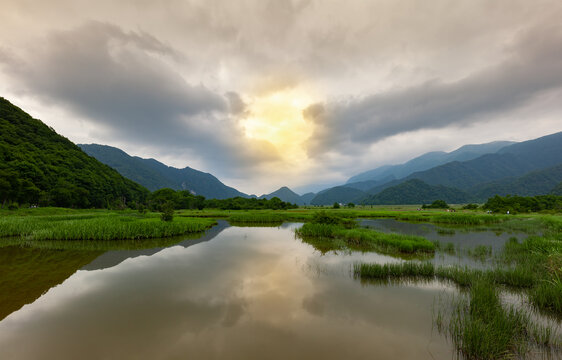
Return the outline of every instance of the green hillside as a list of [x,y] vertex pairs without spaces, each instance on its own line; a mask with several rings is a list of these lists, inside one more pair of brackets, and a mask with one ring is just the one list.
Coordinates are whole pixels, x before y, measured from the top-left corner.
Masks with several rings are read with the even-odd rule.
[[550,194],[555,195],[562,196],[562,182],[560,182],[551,190]]
[[311,201],[311,205],[331,205],[336,202],[341,203],[357,202],[358,199],[362,198],[366,193],[358,189],[353,188],[344,186],[337,186],[324,191],[317,194]]
[[391,205],[402,204],[426,204],[431,203],[436,200],[443,200],[449,203],[463,203],[467,202],[469,198],[466,193],[458,189],[446,187],[441,185],[433,186],[417,179],[412,179],[392,187],[386,189],[377,194],[368,196],[360,201],[364,204],[374,205],[377,204]]
[[146,189],[132,181],[125,178],[114,170],[89,156],[69,140],[60,135],[39,120],[34,119],[29,115],[3,98],[0,98],[0,206],[11,202],[81,208],[94,207],[123,206],[131,202],[144,201],[148,193]]
[[519,177],[532,171],[540,170],[555,166],[562,163],[562,131],[536,139],[514,144],[503,148],[495,154],[487,154],[472,160],[462,162],[456,161],[441,165],[425,171],[413,173],[404,180],[419,179],[431,185],[442,185],[467,190],[477,185],[509,177]]
[[234,197],[247,197],[249,196],[235,189],[224,184],[211,174],[202,172],[188,167],[181,169],[170,167],[154,159],[145,159],[138,157],[134,157],[117,148],[105,145],[91,144],[80,144],[79,146],[87,153],[106,165],[110,166],[116,170],[122,175],[146,187],[152,191],[164,188],[170,188],[176,190],[187,190],[210,199],[222,199]]
[[534,171],[517,178],[507,178],[489,183],[482,184],[474,188],[470,191],[474,198],[478,201],[483,201],[495,195],[505,196],[509,194],[523,196],[532,196],[549,194],[554,187],[562,180],[562,164],[542,170]]
[[273,192],[269,194],[265,194],[259,197],[259,199],[272,199],[273,197],[277,197],[281,200],[288,203],[300,205],[304,205],[305,203],[301,197],[290,189],[288,187],[284,186]]

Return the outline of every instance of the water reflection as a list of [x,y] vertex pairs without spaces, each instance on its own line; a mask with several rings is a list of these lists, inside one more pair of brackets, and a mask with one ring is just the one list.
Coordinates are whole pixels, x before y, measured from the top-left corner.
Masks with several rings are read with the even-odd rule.
[[[521,241],[525,239],[528,235],[522,232],[502,231],[493,231],[480,228],[462,227],[458,226],[454,227],[441,227],[433,224],[425,223],[411,223],[403,222],[392,219],[363,219],[359,221],[361,226],[371,228],[377,231],[388,233],[396,233],[410,235],[422,236],[431,241],[436,241],[440,243],[442,247],[442,251],[438,251],[430,261],[437,265],[451,265],[468,266],[474,268],[486,268],[493,267],[492,256],[501,252],[505,244],[511,237],[515,237]],[[472,255],[470,251],[479,248],[485,247],[490,249],[490,254],[480,257]]]
[[[157,253],[167,247],[164,246],[162,247],[154,247],[145,249],[125,250],[121,250],[109,251],[98,257],[88,264],[81,268],[81,270],[95,270],[107,268],[115,266],[127,259],[142,256],[149,256]],[[228,222],[222,220],[218,220],[217,225],[208,230],[203,234],[196,234],[193,236],[184,236],[180,238],[176,245],[181,246],[186,248],[193,245],[211,240],[222,231],[229,226]]]
[[364,286],[349,275],[353,261],[387,261],[375,254],[322,254],[293,237],[293,225],[286,224],[278,228],[225,228],[210,241],[199,243],[189,247],[175,246],[153,254],[130,257],[110,268],[77,272],[61,285],[53,288],[35,302],[10,315],[0,323],[0,358],[17,359],[135,358],[260,359],[311,358],[340,359],[344,358],[421,359],[452,358],[451,350],[445,339],[431,331],[431,309],[435,295],[445,290],[442,285]]

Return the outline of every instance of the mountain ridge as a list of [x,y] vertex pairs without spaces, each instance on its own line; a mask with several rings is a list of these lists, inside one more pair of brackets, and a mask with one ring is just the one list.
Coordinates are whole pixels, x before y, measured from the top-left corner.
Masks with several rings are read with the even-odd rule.
[[135,156],[131,156],[122,150],[118,148],[106,145],[94,144],[78,144],[83,150],[103,163],[115,169],[124,176],[145,186],[152,191],[163,188],[171,188],[175,190],[189,190],[198,195],[202,195],[210,199],[214,198],[218,199],[222,199],[239,196],[244,197],[250,196],[224,184],[213,175],[188,167],[180,169],[166,165],[152,158],[146,159]]

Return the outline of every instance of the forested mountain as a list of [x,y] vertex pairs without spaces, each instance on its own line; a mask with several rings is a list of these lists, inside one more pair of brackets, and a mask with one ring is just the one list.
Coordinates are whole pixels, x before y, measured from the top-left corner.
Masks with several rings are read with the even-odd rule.
[[372,180],[388,182],[394,179],[401,179],[415,172],[429,169],[453,161],[465,161],[473,159],[485,154],[494,153],[503,148],[514,143],[507,141],[498,141],[489,143],[473,145],[465,145],[452,152],[432,152],[426,153],[403,164],[395,165],[386,165],[351,177],[347,182],[347,184]]
[[154,159],[145,159],[138,157],[133,157],[121,150],[117,148],[104,145],[92,144],[80,144],[79,146],[87,153],[102,162],[115,169],[124,176],[146,187],[152,191],[163,188],[169,188],[177,190],[189,190],[197,195],[201,195],[207,198],[223,199],[240,196],[244,198],[249,196],[235,189],[224,184],[211,174],[202,172],[188,167],[181,169],[170,167]]
[[[451,153],[427,153],[402,165],[385,166],[374,170],[368,174],[380,180],[368,180],[350,183],[321,191],[318,196],[329,192],[329,199],[338,199],[338,202],[356,202],[358,193],[347,191],[352,188],[366,192],[362,200],[371,203],[418,203],[420,199],[430,199],[425,196],[435,190],[440,189],[448,196],[449,202],[459,202],[463,195],[467,201],[484,201],[489,197],[496,195],[515,194],[529,196],[549,193],[562,179],[562,132],[519,143],[497,142],[479,145],[466,145]],[[441,161],[445,155],[449,158],[463,159],[472,158],[466,161],[453,161],[422,171],[415,172],[403,178],[393,179],[394,174],[410,170],[417,166],[425,166],[433,161]],[[398,186],[416,178],[423,183],[414,182],[402,187]],[[491,152],[495,149],[497,153],[489,153],[473,158],[478,152]],[[373,196],[388,190],[381,198]],[[411,195],[407,198],[400,191],[405,191]],[[323,199],[322,204],[329,204],[328,199]],[[359,176],[350,179],[350,181],[363,178]],[[415,193],[414,188],[419,188],[420,194]],[[401,200],[392,200],[391,195]],[[431,192],[426,186],[432,186]],[[442,184],[442,188],[436,187]]]
[[356,202],[367,194],[361,190],[350,187],[342,186],[338,186],[323,191],[319,193],[309,202],[313,205],[331,205],[335,203],[343,203]]
[[306,203],[301,197],[301,196],[297,194],[287,187],[285,186],[269,194],[265,194],[259,197],[259,199],[272,199],[274,196],[285,202],[288,202],[292,204],[303,205]]
[[441,185],[434,186],[429,185],[418,179],[412,179],[386,189],[377,194],[367,196],[361,200],[361,204],[382,204],[386,205],[405,204],[429,204],[436,200],[443,200],[449,203],[457,204],[469,201],[469,195],[458,189],[446,187]]
[[551,191],[550,194],[555,195],[562,196],[562,182],[561,182],[555,186]]
[[0,205],[10,202],[71,207],[94,207],[123,206],[130,202],[144,201],[148,193],[147,189],[124,177],[114,170],[91,157],[70,141],[57,133],[39,120],[34,119],[22,110],[3,98],[0,98]]
[[555,166],[562,163],[562,132],[560,132],[536,139],[514,144],[503,148],[495,154],[487,154],[472,160],[462,162],[456,161],[435,167],[429,170],[413,173],[404,179],[419,179],[431,185],[442,185],[467,190],[479,184],[509,177],[519,177],[529,172]]
[[312,192],[308,192],[310,193],[306,193],[302,195],[301,196],[301,200],[305,203],[303,204],[307,205],[311,204],[312,199],[316,196],[316,194]]
[[473,194],[473,200],[481,202],[495,195],[505,196],[510,194],[522,196],[532,196],[549,194],[553,189],[562,179],[562,164],[553,167],[528,173],[520,177],[512,178],[506,178],[489,183],[480,184],[474,188],[470,189],[470,193]]

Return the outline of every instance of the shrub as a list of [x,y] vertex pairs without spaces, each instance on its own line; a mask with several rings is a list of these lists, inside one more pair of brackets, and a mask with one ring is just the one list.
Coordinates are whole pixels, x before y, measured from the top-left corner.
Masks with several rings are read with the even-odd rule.
[[161,220],[169,222],[173,220],[174,212],[174,206],[172,202],[168,201],[169,202],[164,203],[161,208],[162,209]]

